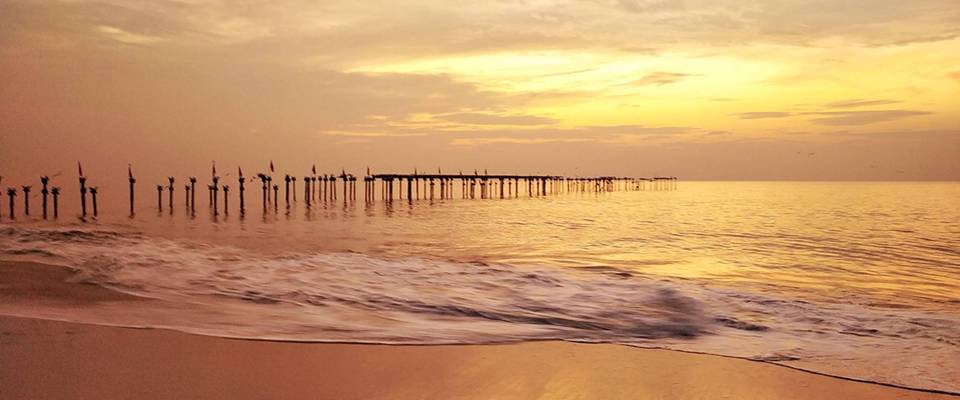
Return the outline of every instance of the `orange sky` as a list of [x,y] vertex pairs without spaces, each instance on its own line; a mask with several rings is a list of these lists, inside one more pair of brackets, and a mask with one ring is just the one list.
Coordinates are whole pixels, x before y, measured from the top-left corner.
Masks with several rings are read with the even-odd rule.
[[5,185],[43,173],[74,172],[76,160],[83,160],[89,172],[122,176],[129,161],[148,183],[168,175],[205,174],[214,158],[222,170],[263,170],[272,158],[282,170],[305,174],[313,162],[325,173],[346,168],[360,174],[368,164],[375,172],[447,169],[566,174],[676,175],[684,179],[960,180],[960,9],[954,0],[714,1],[680,0],[483,1],[472,4],[437,0],[377,1],[33,1],[0,1],[0,171]]

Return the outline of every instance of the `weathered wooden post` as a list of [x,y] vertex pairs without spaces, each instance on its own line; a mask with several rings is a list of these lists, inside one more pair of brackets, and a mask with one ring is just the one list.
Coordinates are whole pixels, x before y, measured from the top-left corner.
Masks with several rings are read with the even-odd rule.
[[415,186],[415,195],[417,200],[421,199],[420,198],[419,188],[420,184],[420,180],[418,174],[418,170],[415,168],[413,181]]
[[53,214],[55,219],[57,219],[59,215],[59,207],[58,209],[59,202],[60,188],[58,187],[54,187],[51,189],[51,193],[53,197]]
[[343,199],[345,203],[348,201],[347,187],[349,183],[349,178],[347,174],[346,174],[344,170],[343,169],[340,176],[343,182]]
[[[128,164],[128,174],[129,188],[130,210],[130,215],[133,216],[135,212],[135,192],[134,187],[136,181],[132,173],[132,168],[130,164]],[[96,211],[94,214],[96,215]]]
[[310,181],[310,177],[306,175],[303,179],[304,183],[304,196],[306,203],[308,207],[311,206]]
[[258,173],[257,177],[258,176],[261,181],[262,185],[261,187],[262,191],[262,203],[263,211],[266,212],[267,210],[268,194],[267,196],[268,187],[267,180],[267,176],[262,173]]
[[17,190],[14,188],[8,188],[7,193],[9,197],[9,212],[11,220],[15,219],[15,198],[17,194]]
[[[82,168],[80,168],[80,173],[79,180],[81,199],[81,205],[82,217],[86,217],[87,213],[86,200],[86,195],[87,191],[86,184],[86,177],[82,173]],[[79,161],[78,163],[78,169],[79,167]]]
[[188,183],[187,185],[186,183],[184,191],[185,195],[185,207],[188,212],[190,211],[190,203],[191,191],[191,187]]
[[351,174],[347,176],[350,183],[349,196],[349,197],[351,201],[355,201],[356,185],[356,177]]
[[284,178],[285,184],[285,202],[286,208],[290,208],[290,189],[291,177],[289,174],[285,174]]
[[325,202],[327,199],[327,192],[328,178],[326,174],[323,174],[317,177],[317,187],[319,190],[317,194],[317,199],[318,203]]
[[197,180],[197,178],[192,176],[189,178],[190,186],[190,209],[191,213],[195,213],[195,200],[196,192],[195,188]]
[[163,185],[158,184],[157,186],[158,212],[162,212],[162,203]]
[[[267,183],[268,191],[271,186],[273,186],[272,181],[272,176],[268,175],[267,176]],[[268,193],[267,199],[269,204],[271,201],[271,199]],[[276,196],[274,196],[273,201],[275,204],[276,202]]]
[[98,188],[96,187],[91,187],[90,190],[92,201],[93,212],[93,216],[96,217],[98,216],[98,205],[97,198]]
[[29,204],[29,194],[31,190],[31,186],[27,185],[25,185],[21,187],[24,194],[24,199],[25,215],[28,216],[30,215]]
[[370,202],[371,192],[370,185],[370,177],[368,176],[364,176],[364,183],[365,195],[364,200],[365,198],[365,202],[369,203]]
[[48,200],[48,193],[49,193],[48,189],[49,177],[45,176],[40,177],[42,187],[41,191],[42,197],[42,209],[43,219],[47,219],[48,215],[48,206],[47,208]]
[[213,214],[215,216],[219,215],[218,198],[219,185],[218,184],[218,177],[214,177],[213,185],[211,185],[212,199]]
[[337,178],[335,175],[331,174],[329,178],[329,182],[330,200],[333,201],[337,200],[337,192],[336,188]]
[[243,175],[242,169],[238,167],[239,178],[238,176],[239,191],[240,213],[242,215],[246,214],[245,213],[245,178]]
[[296,202],[297,202],[296,191],[296,178],[294,175],[292,178],[291,176],[292,187],[293,201]]
[[327,174],[323,174],[316,177],[316,185],[315,187],[317,192],[316,195],[316,199],[318,204],[326,201],[327,193]]
[[223,185],[222,190],[223,188],[224,207],[223,211],[225,216],[229,214],[228,207],[228,196],[230,188],[229,185]]
[[333,177],[332,175],[324,174],[323,182],[323,193],[324,201],[331,201],[335,199],[335,190]]
[[394,181],[393,177],[389,177],[391,178],[388,178],[389,183],[388,190],[388,200],[392,202],[394,198],[393,190],[394,188]]
[[413,191],[412,190],[413,178],[409,177],[407,179],[407,198],[410,203],[413,200],[412,195]]
[[274,195],[273,199],[274,211],[277,212],[278,210],[278,199],[279,185],[274,183],[273,187]]
[[212,184],[208,186],[209,199],[208,201],[209,207],[214,209],[214,215],[218,215],[216,209],[218,206],[216,195],[215,193],[218,189],[218,179],[216,170],[215,161],[212,161],[212,171],[211,169]]
[[357,177],[353,175],[350,176],[351,184],[351,192],[350,190],[351,196],[351,200],[355,202],[356,200],[356,187]]
[[167,188],[168,192],[168,207],[171,214],[173,211],[174,192],[174,188],[175,178],[171,176],[168,179],[168,184]]

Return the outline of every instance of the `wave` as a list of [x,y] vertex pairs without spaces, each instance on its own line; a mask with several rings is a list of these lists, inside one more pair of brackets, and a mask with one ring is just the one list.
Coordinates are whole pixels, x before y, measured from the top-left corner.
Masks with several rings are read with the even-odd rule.
[[769,294],[741,287],[719,287],[688,280],[653,279],[621,268],[598,265],[565,268],[343,252],[311,252],[263,254],[244,248],[162,238],[124,229],[42,228],[10,227],[0,229],[0,248],[7,257],[53,257],[65,260],[78,271],[77,280],[156,300],[163,306],[73,310],[58,315],[56,310],[33,311],[36,316],[82,322],[159,327],[217,336],[278,340],[408,344],[489,343],[549,339],[626,344],[645,347],[663,347],[772,362],[823,373],[904,386],[957,391],[960,385],[950,379],[957,370],[950,361],[960,354],[958,317],[909,308],[867,308],[853,304],[829,303],[787,294]]

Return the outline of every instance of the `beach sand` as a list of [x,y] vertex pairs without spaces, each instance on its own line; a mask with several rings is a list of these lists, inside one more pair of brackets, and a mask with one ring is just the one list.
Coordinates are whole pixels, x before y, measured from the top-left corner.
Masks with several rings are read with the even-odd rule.
[[[420,346],[297,343],[231,339],[193,335],[169,330],[111,327],[4,316],[0,318],[0,399],[144,399],[165,398],[240,399],[720,399],[958,399],[954,396],[913,391],[816,375],[766,363],[673,351],[641,349],[618,345],[557,342],[530,342],[521,344]],[[28,309],[33,306],[53,303],[81,307],[92,302],[145,301],[93,285],[68,282],[73,273],[67,268],[28,263],[0,263],[0,302]]]

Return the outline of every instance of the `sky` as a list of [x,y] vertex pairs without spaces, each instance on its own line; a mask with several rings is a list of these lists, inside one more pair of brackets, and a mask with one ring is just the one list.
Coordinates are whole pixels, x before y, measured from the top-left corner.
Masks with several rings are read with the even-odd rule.
[[960,180],[960,9],[955,0],[736,0],[556,0],[457,2],[443,0],[365,1],[258,1],[180,0],[172,1],[0,0],[0,172],[2,185],[58,172],[73,176],[79,160],[90,175],[125,176],[128,163],[148,183],[169,175],[202,175],[215,160],[220,170],[264,171],[272,159],[282,171],[305,175],[314,163],[321,172],[392,172],[437,171],[643,176],[668,175],[694,180]]

